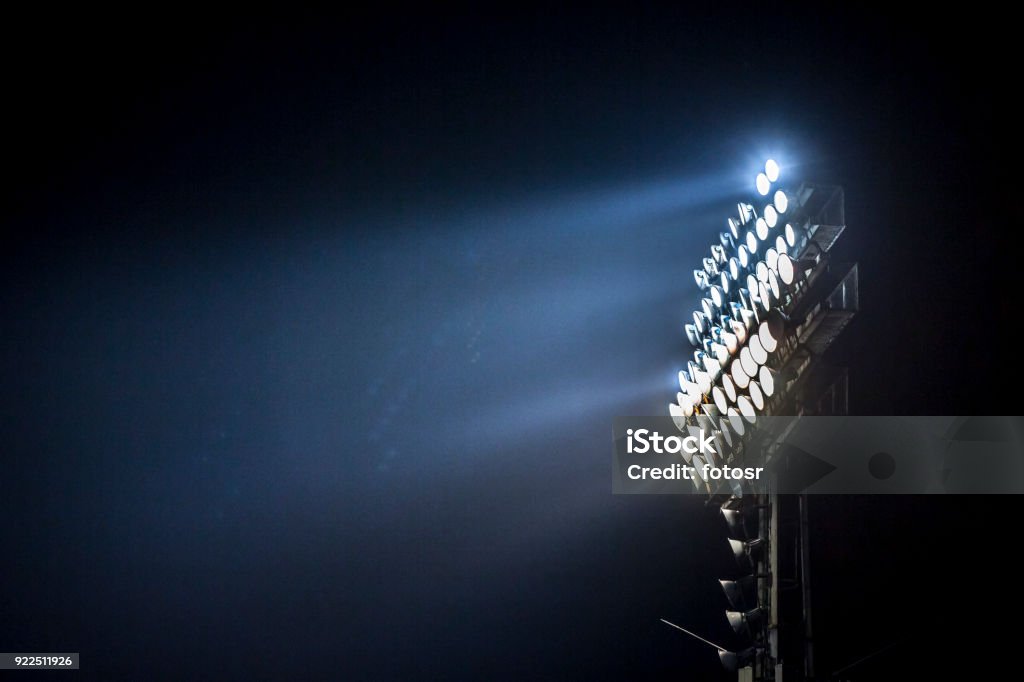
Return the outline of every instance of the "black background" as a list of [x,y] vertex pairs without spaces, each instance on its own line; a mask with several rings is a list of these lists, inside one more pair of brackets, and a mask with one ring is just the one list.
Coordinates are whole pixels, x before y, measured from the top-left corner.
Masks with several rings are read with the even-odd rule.
[[[606,434],[614,414],[660,413],[686,351],[680,322],[697,301],[688,273],[769,149],[796,178],[844,185],[848,228],[837,255],[860,263],[862,312],[832,354],[851,369],[851,410],[857,414],[1019,414],[1017,345],[1016,147],[1004,101],[1015,83],[1009,25],[981,13],[891,15],[865,10],[562,9],[412,11],[381,7],[332,16],[78,11],[9,18],[3,43],[3,375],[0,579],[0,651],[82,651],[82,679],[600,679],[724,679],[712,650],[658,623],[663,616],[732,645],[714,580],[733,571],[720,520],[698,500],[611,497]],[[1015,658],[1014,498],[815,498],[813,504],[819,670],[829,672],[896,641],[901,644],[847,674],[853,679],[998,668]],[[652,372],[666,381],[623,391],[626,378]],[[737,182],[703,200],[701,178],[719,189],[723,175]]]

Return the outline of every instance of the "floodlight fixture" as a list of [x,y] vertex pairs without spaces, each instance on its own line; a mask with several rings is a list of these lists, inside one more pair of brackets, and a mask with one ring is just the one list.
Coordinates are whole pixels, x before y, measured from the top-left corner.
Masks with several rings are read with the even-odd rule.
[[771,293],[766,283],[764,282],[758,282],[758,297],[765,311],[770,311],[772,302]]
[[760,607],[746,612],[732,611],[726,611],[727,618],[734,631],[738,634],[745,635],[754,640],[762,630],[764,622],[763,612]]
[[[729,354],[735,353],[739,346],[739,343],[736,335],[722,327],[713,327],[711,331],[712,337],[716,343],[724,346]],[[730,316],[723,316],[723,324],[730,324],[732,319]]]
[[734,610],[745,611],[749,609],[756,604],[756,579],[754,575],[748,575],[735,580],[719,580],[721,586],[728,602],[732,606]]
[[701,395],[709,393],[712,385],[710,374],[706,371],[701,369],[696,369],[693,374],[693,378],[696,384],[698,385]]
[[773,204],[769,204],[764,208],[763,215],[763,219],[769,228],[774,228],[778,223],[779,213]]
[[767,239],[769,233],[769,229],[774,226],[766,217],[759,217],[755,222],[755,233],[758,239],[763,241]]
[[735,403],[738,395],[738,392],[734,383],[731,377],[728,373],[724,373],[722,377],[722,386],[730,403]]
[[755,185],[758,192],[761,196],[766,196],[769,192],[771,183],[768,177],[765,173],[758,173],[755,180]]
[[758,335],[753,335],[747,345],[751,356],[757,365],[764,365],[768,360],[768,353],[761,343]]
[[703,312],[695,311],[693,313],[694,326],[701,336],[705,334],[710,330],[710,325],[708,317]]
[[780,279],[775,270],[769,270],[768,277],[768,286],[773,295],[774,299],[781,300],[782,295]]
[[738,509],[731,509],[724,507],[720,507],[720,511],[727,524],[730,537],[741,540],[747,540],[757,535],[748,531],[748,522],[752,516],[750,512],[756,507],[750,507]]
[[739,395],[737,401],[737,406],[741,416],[751,424],[756,423],[756,411],[752,402],[746,395]]
[[724,307],[725,303],[725,293],[719,285],[713,285],[710,287],[711,301],[715,308],[720,309]]
[[754,561],[759,557],[764,545],[764,541],[759,538],[754,540],[746,541],[729,538],[729,543],[735,558],[741,565],[745,563],[749,566],[752,566]]
[[793,223],[789,223],[787,222],[782,232],[785,237],[785,244],[792,249],[793,247],[797,246],[797,228],[793,226]]
[[735,407],[730,407],[727,413],[728,422],[731,428],[741,437],[745,434],[745,424],[743,419]]
[[759,368],[752,356],[749,344],[741,349],[739,356],[740,363],[744,372],[749,377],[755,377]]
[[765,397],[757,381],[752,380],[748,388],[750,399],[756,409],[760,411],[764,410],[766,402]]
[[[756,254],[757,250],[758,242],[757,236],[754,230],[752,230],[747,232],[745,239],[745,243],[747,250],[750,254]],[[763,220],[759,218],[758,220]]]
[[719,411],[724,414],[728,411],[729,405],[728,397],[722,387],[715,385],[712,390],[712,396],[714,404]]
[[775,248],[779,254],[787,253],[789,249],[786,238],[784,234],[781,234],[776,237]]
[[737,338],[738,344],[743,344],[748,336],[746,322],[742,317],[743,310],[741,305],[736,312],[739,319],[735,316],[731,319],[730,326],[731,331]]
[[707,333],[710,329],[710,322],[715,319],[717,312],[710,298],[705,297],[701,299],[701,309],[702,313],[708,321],[708,325],[704,332]]
[[719,232],[719,245],[727,251],[732,251],[735,247],[735,240],[729,232]]
[[730,278],[735,281],[739,279],[740,264],[736,256],[729,258],[727,271]]
[[728,232],[734,241],[739,239],[740,226],[742,224],[735,218],[731,217],[727,219]]
[[698,347],[702,346],[702,340],[700,335],[697,330],[696,325],[688,323],[684,325],[685,332],[688,340],[693,346]]
[[730,353],[727,347],[721,343],[711,342],[709,345],[709,357],[713,358],[718,364],[718,369],[716,373],[721,371],[721,366],[727,363],[730,356]]
[[686,416],[682,407],[675,403],[669,403],[669,413],[676,427],[682,432],[686,433]]
[[775,352],[779,343],[783,340],[787,326],[791,320],[778,310],[772,310],[760,324],[757,333],[762,346],[770,353]]
[[775,391],[776,385],[777,372],[763,365],[758,372],[758,381],[764,394],[769,397],[773,395]]
[[789,199],[786,193],[781,189],[774,192],[773,203],[775,208],[780,214],[784,214],[788,210],[789,204]]
[[766,261],[758,261],[755,267],[755,273],[757,281],[767,284],[769,267]]
[[756,655],[756,651],[755,647],[750,647],[746,649],[738,652],[732,652],[721,648],[718,652],[722,666],[727,672],[736,672],[741,667],[748,667],[754,660]]
[[719,244],[713,244],[710,248],[711,257],[715,262],[719,266],[725,263],[727,259],[724,246]]
[[[685,395],[689,397],[691,406],[699,400],[702,394],[699,385],[692,378],[691,371],[681,370],[678,374],[680,389]],[[692,366],[693,363],[687,363]],[[680,404],[683,404],[681,400]]]
[[749,384],[750,378],[743,368],[742,362],[738,360],[734,360],[730,367],[730,371],[732,379],[738,389],[745,390]]
[[694,278],[698,288],[702,291],[706,290],[711,285],[707,273],[702,269],[694,269]]
[[773,159],[768,159],[765,164],[765,174],[768,180],[773,183],[779,179],[780,168],[777,162]]
[[743,310],[752,310],[754,305],[753,295],[750,288],[746,287],[739,289],[738,294],[741,307],[741,315]]
[[[748,267],[750,260],[750,253],[745,244],[741,244],[737,249],[737,258],[739,266],[744,269]],[[748,238],[751,234],[753,233],[748,233]]]
[[761,322],[756,333],[764,349],[769,353],[773,353],[777,350],[780,340],[771,333],[767,326],[767,320]]
[[739,225],[746,225],[754,216],[754,209],[752,205],[748,203],[741,203],[743,202],[737,204],[737,208],[739,217]]

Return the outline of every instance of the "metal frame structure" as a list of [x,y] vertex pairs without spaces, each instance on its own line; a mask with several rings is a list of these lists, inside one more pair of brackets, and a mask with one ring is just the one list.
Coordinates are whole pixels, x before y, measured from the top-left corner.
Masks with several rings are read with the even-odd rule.
[[[724,462],[738,466],[764,466],[771,474],[766,486],[754,491],[737,483],[694,481],[722,511],[730,531],[730,543],[740,565],[749,574],[721,584],[733,609],[726,614],[736,633],[748,639],[749,647],[735,653],[715,645],[725,667],[737,671],[739,681],[815,680],[807,496],[779,495],[777,480],[787,472],[786,454],[778,448],[777,439],[754,436],[744,423],[753,424],[758,417],[776,415],[846,414],[847,408],[846,372],[823,363],[822,356],[859,310],[857,265],[833,263],[829,252],[846,227],[843,188],[804,183],[791,194],[779,189],[762,211],[743,203],[694,277],[699,287],[708,294],[685,334],[695,349],[693,361],[680,374],[680,392],[670,410],[677,427],[685,433],[711,428],[720,442]],[[759,195],[768,196],[779,175],[779,166],[770,160],[755,182]]]

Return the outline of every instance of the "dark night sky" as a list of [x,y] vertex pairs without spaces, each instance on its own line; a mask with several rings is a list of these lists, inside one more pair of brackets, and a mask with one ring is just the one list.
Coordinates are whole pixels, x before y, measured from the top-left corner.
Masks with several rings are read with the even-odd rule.
[[[780,158],[789,177],[844,185],[849,228],[837,247],[840,258],[860,261],[862,312],[833,354],[850,367],[852,410],[859,414],[1021,414],[1021,398],[1007,391],[1005,357],[1016,341],[999,325],[1015,308],[1016,227],[1009,220],[1009,115],[999,107],[1011,44],[998,20],[933,15],[912,24],[860,11],[708,15],[672,10],[413,13],[383,8],[372,14],[285,17],[93,14],[11,17],[2,50],[6,165],[0,370],[5,386],[0,422],[0,651],[81,651],[84,679],[723,679],[714,652],[657,623],[663,616],[728,641],[716,579],[735,573],[721,521],[697,499],[611,496],[608,432],[614,415],[662,413],[687,350],[680,323],[698,301],[690,272],[767,154]],[[1020,627],[990,613],[1015,607],[1013,596],[985,584],[1012,578],[1013,566],[992,547],[1012,531],[1012,499],[815,499],[822,668],[832,670],[897,639],[907,642],[864,675],[906,668],[930,651],[929,671],[980,665],[979,644],[998,652]]]

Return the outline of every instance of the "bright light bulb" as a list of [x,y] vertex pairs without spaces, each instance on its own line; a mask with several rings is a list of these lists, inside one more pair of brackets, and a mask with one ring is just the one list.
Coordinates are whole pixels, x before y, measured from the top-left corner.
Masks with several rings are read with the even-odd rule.
[[770,190],[770,181],[765,173],[759,173],[756,178],[756,189],[761,196],[766,196]]
[[779,213],[785,213],[788,208],[788,198],[785,192],[781,190],[777,190],[774,195],[774,205]]
[[764,210],[764,220],[769,228],[774,228],[778,222],[778,213],[773,205],[767,205]]
[[765,164],[765,175],[770,182],[778,181],[780,169],[778,163],[772,159],[768,159]]
[[770,221],[765,218],[767,217],[759,217],[755,223],[755,229],[756,235],[759,240],[766,240],[769,232],[769,228],[773,226]]

